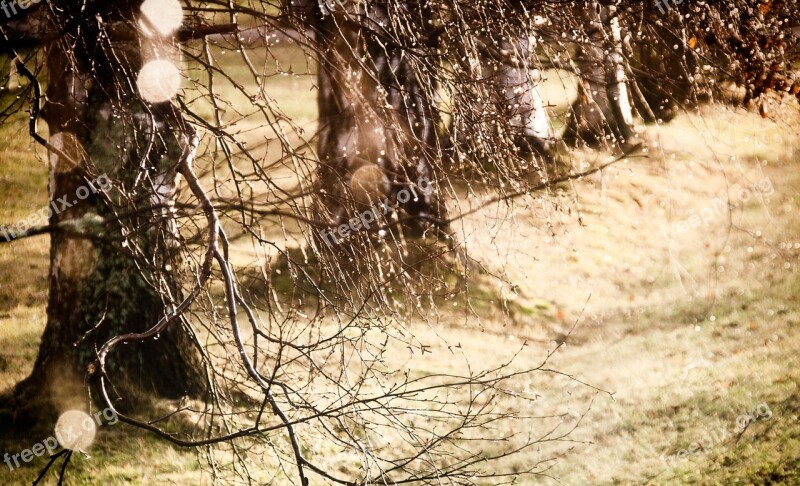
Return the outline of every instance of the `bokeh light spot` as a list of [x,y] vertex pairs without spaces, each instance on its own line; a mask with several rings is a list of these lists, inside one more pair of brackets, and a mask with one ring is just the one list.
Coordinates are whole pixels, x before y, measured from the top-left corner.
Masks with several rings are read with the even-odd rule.
[[56,439],[64,448],[72,450],[85,450],[89,448],[94,441],[97,429],[96,423],[90,415],[78,410],[71,410],[62,414],[57,421],[55,428]]
[[163,36],[168,36],[175,32],[181,25],[183,21],[183,10],[179,0],[145,0],[140,8],[146,22],[142,24],[145,29],[152,27],[159,34]]
[[180,88],[181,82],[180,70],[173,62],[165,60],[158,60],[149,62],[142,67],[137,80],[138,89],[142,98],[151,103],[160,103],[168,101],[174,97]]

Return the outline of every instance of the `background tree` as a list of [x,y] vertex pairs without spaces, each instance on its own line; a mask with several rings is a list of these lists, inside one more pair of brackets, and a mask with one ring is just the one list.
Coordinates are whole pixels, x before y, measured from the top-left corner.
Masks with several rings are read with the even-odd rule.
[[577,99],[573,105],[563,138],[573,141],[580,140],[593,145],[623,144],[634,143],[636,136],[633,117],[632,101],[628,84],[626,64],[623,49],[623,29],[619,18],[622,13],[615,5],[603,5],[599,2],[586,2],[585,7],[577,9],[586,27],[580,32],[585,33],[586,38],[579,38],[579,46],[576,61],[579,71],[580,80]]
[[[486,127],[492,131],[480,135],[489,138],[501,137],[509,140],[500,145],[515,147],[520,151],[511,158],[520,160],[522,165],[526,165],[523,158],[534,154],[548,162],[552,162],[556,138],[539,87],[545,76],[542,66],[537,56],[537,46],[540,36],[530,11],[518,6],[506,14],[514,19],[489,35],[472,39],[454,35],[448,41],[458,52],[459,68],[477,79],[483,79],[483,89],[466,89],[457,94],[457,100],[462,100],[454,111],[450,128],[453,138],[468,152],[472,151],[468,141],[473,137],[475,127]],[[491,107],[489,113],[475,109],[482,106]],[[496,126],[497,120],[503,120],[503,125]]]
[[[353,199],[355,188],[361,211],[411,185],[419,187],[421,181],[434,179],[431,164],[440,149],[437,131],[437,113],[434,106],[437,86],[435,77],[424,76],[424,72],[435,67],[422,65],[416,57],[405,52],[413,45],[424,54],[435,48],[429,30],[421,20],[431,16],[420,4],[409,2],[391,6],[372,6],[348,5],[319,12],[319,37],[323,49],[319,72],[320,142],[320,181],[326,196],[322,206],[332,212],[336,223],[344,220],[338,212],[342,200]],[[416,218],[416,226],[430,226],[423,218],[445,219],[446,214],[443,206],[435,201],[436,197],[418,189],[419,200],[398,203],[406,213]],[[359,186],[371,196],[372,201],[361,196]],[[399,25],[393,24],[393,19],[399,19]]]

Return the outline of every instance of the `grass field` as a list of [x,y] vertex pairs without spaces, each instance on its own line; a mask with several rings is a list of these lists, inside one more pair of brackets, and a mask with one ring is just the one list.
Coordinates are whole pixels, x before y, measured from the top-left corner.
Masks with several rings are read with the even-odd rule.
[[[567,342],[552,358],[552,366],[612,395],[599,392],[562,377],[536,377],[521,385],[520,393],[539,393],[535,414],[563,413],[565,427],[586,412],[569,445],[543,450],[543,455],[560,455],[548,472],[565,484],[800,484],[800,273],[800,151],[800,118],[794,105],[774,115],[779,121],[764,120],[752,113],[713,105],[648,131],[649,151],[514,209],[498,206],[466,218],[458,229],[470,252],[489,272],[472,276],[475,292],[468,296],[479,317],[459,305],[439,309],[437,324],[413,323],[413,330],[432,352],[411,361],[398,349],[397,360],[406,360],[415,372],[458,371],[446,343],[456,343],[486,366],[502,361],[525,340],[529,343],[514,366],[535,365],[558,342]],[[0,245],[0,389],[10,388],[30,371],[44,325],[49,257],[48,237],[43,236]],[[75,457],[66,484],[208,484],[200,453],[174,448],[120,424],[102,431],[89,457]],[[47,171],[42,150],[29,142],[22,119],[0,128],[0,222],[14,222],[47,204]],[[313,119],[309,99],[294,100],[309,84],[292,87],[281,85],[274,96],[287,112],[307,121]],[[0,463],[0,484],[30,484],[43,464],[42,460],[13,472]],[[609,155],[577,151],[571,155],[576,167],[605,160]],[[17,452],[32,445],[0,440],[4,452]],[[750,412],[757,418],[741,430],[736,419]],[[522,479],[518,484],[552,484],[554,479]],[[500,275],[509,283],[499,286],[488,274]],[[524,405],[510,400],[503,405],[510,410]],[[701,452],[692,445],[699,441],[709,446]],[[519,457],[519,468],[531,458]]]

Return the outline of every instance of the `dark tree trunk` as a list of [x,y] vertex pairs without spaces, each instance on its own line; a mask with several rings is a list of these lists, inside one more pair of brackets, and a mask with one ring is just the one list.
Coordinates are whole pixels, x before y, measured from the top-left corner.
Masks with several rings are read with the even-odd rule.
[[639,115],[648,123],[667,122],[673,119],[681,110],[696,107],[701,102],[709,98],[710,94],[698,84],[702,71],[702,64],[690,46],[691,35],[683,24],[680,14],[676,12],[670,12],[670,18],[663,20],[669,24],[649,26],[650,31],[646,37],[646,41],[632,40],[632,52],[631,68],[633,75],[631,82],[634,104]]
[[622,144],[632,143],[637,135],[633,127],[633,116],[623,52],[622,35],[619,20],[615,15],[615,6],[600,6],[598,2],[588,2],[582,12],[586,18],[586,32],[588,39],[581,46],[578,53],[577,63],[580,71],[580,80],[577,99],[573,105],[564,135],[564,139],[570,142],[580,141],[592,146]]
[[[338,224],[388,198],[393,203],[398,192],[404,188],[426,186],[426,181],[433,181],[432,163],[440,152],[435,104],[436,84],[432,77],[423,76],[409,54],[379,39],[373,30],[391,24],[387,8],[374,6],[364,13],[361,23],[352,22],[353,11],[320,12],[318,19],[318,40],[324,49],[319,68],[319,109],[320,113],[319,170],[320,190],[319,201],[333,223]],[[445,209],[438,196],[427,191],[416,190],[417,198],[398,203],[403,212],[412,218],[407,226],[418,234],[430,225],[430,219],[445,219]],[[396,8],[418,9],[420,19],[426,18],[420,5],[409,3]],[[425,31],[421,28],[419,35],[424,39]]]
[[[177,182],[175,167],[185,139],[167,104],[146,106],[131,89],[141,64],[140,43],[114,46],[117,56],[103,57],[102,50],[89,47],[98,42],[89,28],[85,37],[68,46],[66,39],[51,46],[47,55],[48,74],[47,103],[44,113],[50,132],[50,143],[57,151],[50,154],[50,197],[57,209],[66,201],[63,211],[51,214],[51,225],[70,221],[76,230],[101,237],[86,238],[58,230],[51,235],[51,263],[46,326],[32,374],[14,389],[11,416],[2,417],[12,427],[25,430],[67,408],[84,408],[87,400],[86,377],[98,349],[110,336],[147,330],[164,314],[169,302],[179,299],[178,286],[170,279],[167,265],[178,265],[172,238],[175,225],[160,212],[145,210],[136,214],[133,224],[142,231],[124,238],[117,224],[102,224],[102,219],[115,219],[104,197],[112,201],[118,214],[131,211],[154,202],[164,202],[174,195]],[[119,347],[110,357],[107,370],[117,390],[142,393],[146,396],[177,397],[201,393],[204,388],[199,356],[187,334],[176,323],[157,340]],[[87,182],[100,175],[108,175],[108,179],[137,197],[123,198],[114,189],[101,196],[104,184]],[[140,258],[132,257],[135,248]]]

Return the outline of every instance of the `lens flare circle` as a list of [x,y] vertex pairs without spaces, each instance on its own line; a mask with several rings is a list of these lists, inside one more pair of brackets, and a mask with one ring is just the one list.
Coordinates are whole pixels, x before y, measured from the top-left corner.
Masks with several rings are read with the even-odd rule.
[[55,434],[58,441],[64,448],[72,450],[85,450],[89,448],[94,441],[97,430],[97,426],[93,418],[84,412],[77,410],[71,410],[64,413],[59,417],[55,427]]
[[172,62],[167,60],[155,60],[145,64],[139,73],[137,80],[137,84],[139,92],[143,99],[151,103],[160,103],[169,101],[178,93],[181,83],[181,76],[179,68]]
[[181,5],[178,0],[145,0],[141,6],[140,9],[143,16],[142,27],[148,30],[153,29],[161,36],[169,36],[179,29],[183,21],[184,13]]

